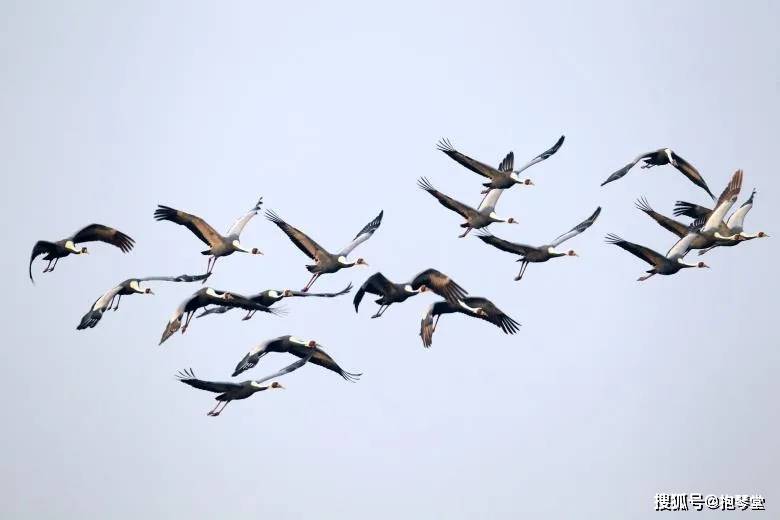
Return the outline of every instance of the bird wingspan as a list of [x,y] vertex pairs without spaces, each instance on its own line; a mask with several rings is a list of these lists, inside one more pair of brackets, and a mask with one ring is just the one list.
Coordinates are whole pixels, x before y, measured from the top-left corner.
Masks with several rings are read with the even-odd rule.
[[614,244],[631,253],[651,265],[656,266],[662,265],[666,261],[666,257],[647,247],[627,241],[614,234],[607,234],[606,239],[607,243]]
[[601,211],[601,207],[597,207],[593,214],[585,220],[574,227],[569,231],[561,235],[551,242],[551,246],[555,247],[581,233],[591,226],[597,219]]
[[476,213],[476,210],[467,205],[460,202],[442,193],[435,189],[427,178],[423,177],[418,180],[418,186],[422,189],[426,191],[438,200],[442,205],[466,218],[471,214]]
[[467,291],[453,280],[447,275],[433,268],[429,268],[416,275],[410,283],[413,289],[417,290],[424,285],[432,291],[452,303],[455,304],[467,295]]
[[710,190],[702,176],[694,166],[673,151],[671,153],[674,162],[674,166],[690,180],[695,184],[703,189],[714,199],[715,197]]
[[132,238],[116,229],[100,224],[90,224],[75,233],[70,239],[75,243],[79,243],[95,241],[101,241],[116,246],[126,253],[133,249],[134,241]]
[[154,218],[159,221],[166,220],[186,227],[203,242],[211,247],[217,246],[221,243],[222,237],[213,227],[200,217],[163,205],[158,205],[157,209],[154,213]]
[[[491,179],[499,176],[501,172],[489,165],[481,162],[459,152],[453,147],[448,139],[444,138],[437,143],[437,149],[441,151],[460,164],[470,170],[484,177]],[[503,170],[499,166],[499,170]],[[503,161],[506,161],[508,157]],[[502,160],[502,166],[504,163]]]
[[200,380],[195,375],[192,369],[185,369],[178,372],[176,376],[179,381],[195,388],[215,393],[221,393],[240,388],[240,384],[232,382],[220,382]]
[[311,259],[316,260],[320,252],[326,251],[324,248],[300,230],[288,224],[274,212],[270,210],[265,211],[266,218],[278,226],[299,249]]
[[256,204],[244,215],[236,220],[229,228],[226,236],[239,236],[245,226],[260,210],[262,205],[263,199],[264,198],[260,197]]
[[688,232],[687,225],[658,213],[652,208],[644,197],[642,197],[635,202],[635,206],[656,221],[660,225],[669,231],[681,238],[685,236]]

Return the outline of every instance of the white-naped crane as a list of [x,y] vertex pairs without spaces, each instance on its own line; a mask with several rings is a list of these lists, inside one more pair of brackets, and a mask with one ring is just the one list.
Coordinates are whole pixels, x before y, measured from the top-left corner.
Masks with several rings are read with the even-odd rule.
[[641,154],[621,168],[609,176],[601,185],[602,186],[619,179],[626,175],[640,160],[644,161],[641,167],[643,169],[648,169],[653,167],[671,164],[687,178],[693,183],[704,190],[714,199],[715,197],[707,185],[703,177],[694,166],[670,149],[668,148],[662,148],[657,150]]
[[529,263],[538,263],[545,262],[553,258],[568,256],[579,256],[574,250],[558,251],[556,247],[586,230],[595,222],[601,211],[601,207],[597,207],[593,214],[585,220],[549,243],[538,247],[511,242],[494,236],[485,230],[476,236],[484,242],[498,249],[521,256],[517,261],[522,262],[519,274],[513,279],[517,281],[521,280]]
[[698,233],[693,225],[687,234],[673,245],[665,256],[647,247],[627,241],[614,234],[607,234],[606,239],[607,243],[613,244],[631,253],[651,265],[652,269],[646,271],[647,275],[640,277],[637,281],[644,281],[657,274],[666,275],[672,275],[685,268],[709,268],[703,261],[692,264],[684,262],[683,259],[689,250],[692,243],[696,238]]
[[499,198],[502,194],[504,190],[500,189],[494,189],[489,192],[477,209],[471,207],[448,196],[436,190],[427,178],[423,177],[418,180],[418,186],[438,200],[443,206],[460,215],[467,221],[459,226],[466,229],[458,238],[464,237],[473,229],[481,229],[493,223],[500,222],[515,224],[518,222],[513,217],[505,218],[499,217],[495,212],[495,207]]
[[472,158],[456,150],[448,139],[441,139],[437,144],[437,149],[441,151],[466,168],[488,179],[483,185],[486,189],[481,192],[486,195],[491,189],[508,189],[516,184],[525,185],[534,185],[530,178],[521,179],[518,175],[528,168],[546,159],[555,154],[564,142],[565,137],[561,136],[552,147],[535,157],[518,169],[514,171],[514,153],[510,151],[496,168]]
[[117,247],[125,254],[134,248],[134,239],[114,228],[100,224],[90,224],[68,237],[54,242],[41,240],[37,241],[32,250],[29,266],[29,276],[33,284],[32,265],[36,257],[44,255],[43,260],[49,262],[42,273],[50,272],[54,270],[59,260],[72,254],[88,254],[87,247],[78,247],[77,244],[98,241],[107,243]]
[[358,312],[359,306],[365,293],[381,296],[375,301],[380,307],[371,318],[380,318],[392,303],[400,303],[417,294],[429,290],[444,298],[451,303],[456,304],[467,295],[467,292],[447,275],[433,268],[429,268],[419,273],[409,283],[393,283],[380,272],[373,274],[365,281],[357,292],[353,300],[356,312]]
[[209,274],[197,275],[190,275],[185,274],[173,277],[157,276],[138,278],[132,278],[125,280],[109,290],[96,300],[88,312],[82,318],[76,330],[82,330],[88,328],[93,328],[98,324],[102,317],[104,312],[113,308],[113,311],[117,311],[122,296],[127,296],[135,294],[155,294],[150,287],[141,287],[141,283],[155,281],[182,282],[192,282],[204,280],[210,276]]
[[353,262],[347,261],[347,256],[359,245],[369,239],[380,226],[383,215],[383,210],[359,231],[355,238],[340,251],[334,254],[329,252],[300,230],[290,225],[274,212],[267,209],[266,218],[277,225],[300,250],[316,263],[306,266],[307,270],[313,275],[302,291],[306,293],[316,280],[323,274],[334,273],[344,268],[349,268],[358,265],[368,266],[367,262],[362,257]]
[[168,206],[160,205],[154,213],[154,218],[159,221],[169,221],[186,227],[210,248],[200,252],[204,255],[209,255],[206,273],[211,273],[218,258],[231,255],[235,252],[241,252],[256,255],[263,254],[257,247],[249,248],[243,247],[239,239],[242,231],[246,225],[260,210],[262,203],[262,196],[256,204],[244,215],[236,220],[229,228],[226,235],[222,235],[204,220],[198,216],[175,209]]
[[[206,414],[209,416],[218,416],[224,410],[228,403],[234,400],[241,400],[250,397],[256,393],[270,389],[285,389],[279,382],[273,382],[269,385],[263,385],[262,383],[294,371],[306,364],[315,353],[314,349],[305,356],[277,372],[258,380],[248,380],[240,383],[207,381],[196,378],[192,369],[180,371],[177,375],[178,380],[195,388],[219,394],[216,398],[217,402],[216,406]],[[223,408],[218,409],[221,403]]]
[[[353,287],[350,282],[347,287],[338,292],[326,293],[317,293],[289,290],[291,289],[279,290],[266,290],[256,294],[248,296],[249,299],[256,303],[269,307],[285,298],[296,297],[314,297],[331,298],[340,296],[349,293]],[[233,307],[216,306],[204,311],[195,318],[200,318],[212,314],[222,314],[232,309]],[[256,310],[249,310],[242,320],[248,320],[255,314]]]
[[271,352],[282,353],[287,353],[300,358],[309,357],[309,361],[313,364],[318,365],[332,371],[348,381],[353,382],[357,381],[362,374],[346,372],[324,351],[316,340],[303,340],[291,335],[284,335],[261,343],[249,351],[237,365],[232,375],[234,377],[247,370],[256,366],[260,359]]
[[[759,238],[769,237],[770,235],[763,231],[748,233],[744,231],[744,222],[745,218],[753,206],[756,190],[754,189],[748,199],[736,210],[727,219],[718,229],[719,233],[723,235],[736,235],[736,240],[726,240],[700,250],[699,255],[704,254],[715,247],[732,246],[736,245],[741,242]],[[695,219],[700,218],[709,218],[714,210],[708,208],[684,201],[679,201],[675,204],[674,215],[684,215]]]
[[[169,320],[159,342],[160,345],[181,328],[182,335],[186,332],[193,315],[198,309],[212,305],[216,305],[241,308],[247,310],[257,310],[276,315],[277,311],[252,301],[245,296],[235,293],[216,290],[210,287],[204,287],[197,291],[178,306]],[[182,327],[182,317],[186,318]]]
[[420,334],[424,347],[429,348],[432,344],[432,338],[442,314],[459,313],[487,321],[498,327],[506,334],[514,334],[519,330],[520,324],[502,311],[487,298],[473,296],[467,296],[455,305],[445,300],[433,303],[426,311],[421,319]]

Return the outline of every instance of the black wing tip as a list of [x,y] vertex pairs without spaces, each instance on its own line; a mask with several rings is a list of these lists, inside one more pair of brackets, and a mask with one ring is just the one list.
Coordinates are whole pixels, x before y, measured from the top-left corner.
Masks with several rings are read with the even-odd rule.
[[452,153],[457,151],[453,146],[448,138],[442,138],[437,142],[436,149],[445,153]]
[[278,225],[280,224],[284,224],[285,222],[277,213],[272,210],[266,208],[265,213],[265,217],[270,221]]
[[635,207],[641,211],[649,214],[654,212],[653,208],[650,205],[645,196],[641,196],[640,198],[636,199],[635,203]]
[[617,244],[626,242],[626,241],[616,234],[610,233],[605,236],[605,241],[610,244]]
[[350,382],[354,383],[359,381],[361,376],[362,376],[362,373],[351,373],[341,370],[340,374],[344,379]]
[[673,215],[678,216],[683,216],[681,215],[690,216],[687,214],[695,208],[695,204],[684,201],[677,201],[674,206]]
[[194,372],[191,368],[186,368],[178,371],[175,375],[176,379],[187,384],[191,380],[197,379]]
[[430,192],[435,191],[435,189],[428,179],[425,177],[420,177],[417,182],[418,186],[419,187],[424,190]]
[[154,215],[155,220],[161,221],[162,220],[168,220],[176,214],[177,210],[171,207],[163,205],[158,205],[158,208],[155,210]]

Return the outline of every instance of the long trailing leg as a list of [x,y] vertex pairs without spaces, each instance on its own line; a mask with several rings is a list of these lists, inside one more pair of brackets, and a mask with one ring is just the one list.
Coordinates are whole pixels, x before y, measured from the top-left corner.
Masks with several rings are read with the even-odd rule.
[[466,236],[472,229],[469,225],[464,232],[460,235],[459,234],[458,238],[462,238]]
[[47,265],[43,271],[42,272],[44,273],[49,272],[49,268],[51,267],[53,260],[49,260]]
[[122,295],[120,293],[117,297],[116,305],[114,306],[113,311],[117,311],[119,307],[119,304],[121,300]]
[[184,334],[185,333],[194,314],[194,311],[190,311],[192,312],[188,312],[186,318],[185,317],[185,322],[181,330],[182,334]]
[[[212,255],[209,259],[207,266],[207,270],[206,274],[209,275],[213,272],[214,267],[218,257]],[[201,284],[205,284],[209,277],[205,277]]]
[[241,319],[244,321],[251,319],[254,314],[257,311],[255,310],[251,310],[247,312],[247,314]]
[[437,328],[438,322],[441,316],[442,315],[437,315],[433,325],[433,328],[432,333],[435,332],[436,328]]
[[320,275],[322,273],[314,273],[310,280],[302,290],[302,292],[307,292]]
[[376,313],[372,316],[371,315],[372,320],[374,318],[382,317],[381,316],[386,308],[390,306],[388,305],[380,305],[379,308]]
[[637,281],[644,281],[648,279],[656,274],[657,273],[653,272],[651,273],[646,275],[639,278],[638,279]]
[[220,406],[221,402],[219,401],[218,400],[214,408],[207,413],[208,416],[213,416],[216,411],[216,409]]
[[221,409],[212,413],[211,416],[219,416],[224,410],[227,405],[230,401],[224,401],[224,403]]
[[523,259],[520,270],[518,274],[515,278],[514,280],[517,281],[521,280],[523,278],[525,271],[527,268],[529,262]]

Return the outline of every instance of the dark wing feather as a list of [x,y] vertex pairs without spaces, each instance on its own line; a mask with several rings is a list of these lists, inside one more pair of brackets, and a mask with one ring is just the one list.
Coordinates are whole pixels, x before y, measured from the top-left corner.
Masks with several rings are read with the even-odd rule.
[[656,154],[657,150],[640,155],[630,162],[609,176],[601,185],[602,187],[606,184],[619,179],[626,175],[630,169],[636,165],[641,159],[650,157]]
[[[356,373],[351,373],[347,372],[340,367],[331,356],[319,347],[310,347],[296,344],[290,347],[289,352],[294,355],[300,358],[311,356],[308,362],[321,366],[338,374],[346,380],[353,382],[357,381],[362,374]],[[312,349],[314,352],[312,355]]]
[[44,254],[48,254],[56,252],[57,248],[56,244],[48,241],[37,241],[32,249],[29,266],[29,276],[32,282],[34,283],[32,272],[32,265],[36,257]]
[[702,217],[708,218],[712,212],[712,210],[708,208],[695,204],[683,201],[677,201],[674,207],[673,214],[676,216],[687,216],[694,219]]
[[626,241],[614,234],[607,234],[606,239],[607,243],[616,245],[629,252],[653,266],[658,266],[666,262],[666,257],[647,247]]
[[601,207],[597,207],[593,214],[585,220],[577,225],[567,232],[559,236],[551,242],[551,246],[555,247],[581,233],[590,227],[596,220],[600,214],[601,210]]
[[437,199],[442,205],[466,218],[471,214],[477,212],[474,209],[436,190],[430,183],[427,178],[422,177],[418,181],[418,186],[429,193]]
[[502,311],[489,300],[481,297],[469,297],[464,300],[465,304],[473,308],[481,308],[486,314],[468,314],[489,322],[500,328],[506,334],[515,334],[521,325]]
[[683,158],[673,151],[670,152],[675,163],[674,166],[692,182],[706,191],[712,199],[716,198],[709,188],[701,175],[696,168]]
[[410,283],[413,289],[417,290],[423,285],[435,293],[444,298],[451,303],[456,304],[467,295],[467,291],[445,274],[433,268],[429,268],[418,274]]
[[514,166],[514,154],[511,150],[499,164],[499,171],[506,173],[512,173]]
[[70,239],[75,243],[79,243],[95,241],[101,241],[115,246],[121,249],[121,251],[126,253],[133,249],[134,244],[134,240],[127,235],[113,228],[99,224],[91,224],[78,231]]
[[176,376],[178,380],[186,384],[195,388],[216,393],[221,393],[240,388],[241,384],[230,382],[218,382],[199,380],[191,369],[187,370],[186,369],[179,372]]
[[[497,170],[493,167],[465,155],[457,151],[451,144],[448,139],[442,139],[437,144],[437,149],[441,151],[460,164],[470,170],[484,177],[491,179],[501,175],[501,172]],[[509,157],[508,155],[502,162],[502,167]],[[504,170],[500,166],[499,170]]]
[[278,226],[300,250],[310,258],[315,260],[321,251],[327,251],[305,234],[296,228],[288,224],[274,212],[270,210],[265,211],[266,218]]
[[348,283],[350,284],[340,291],[336,292],[328,293],[319,293],[296,291],[289,291],[289,296],[298,297],[321,297],[330,298],[340,296],[349,293],[353,287],[352,283]]
[[273,309],[267,306],[260,304],[245,296],[233,293],[230,293],[230,299],[214,298],[209,298],[209,303],[215,305],[231,308],[240,308],[246,310],[254,310],[268,313],[276,315],[280,313],[278,309]]
[[527,255],[528,253],[537,249],[536,247],[528,245],[520,244],[501,239],[493,235],[486,231],[484,231],[476,235],[480,240],[497,248],[503,251],[523,256]]
[[635,202],[636,207],[655,220],[660,225],[669,231],[681,238],[685,236],[688,232],[687,226],[684,224],[654,211],[645,198],[643,197]]
[[196,275],[192,275],[184,274],[177,276],[155,276],[139,278],[135,279],[140,282],[151,281],[158,281],[181,282],[191,282],[200,281],[208,279],[211,275],[211,272],[206,274]]
[[154,218],[159,221],[166,220],[186,227],[198,237],[202,241],[211,247],[218,245],[222,242],[222,237],[213,227],[200,217],[163,205],[158,205],[158,209],[154,212]]

